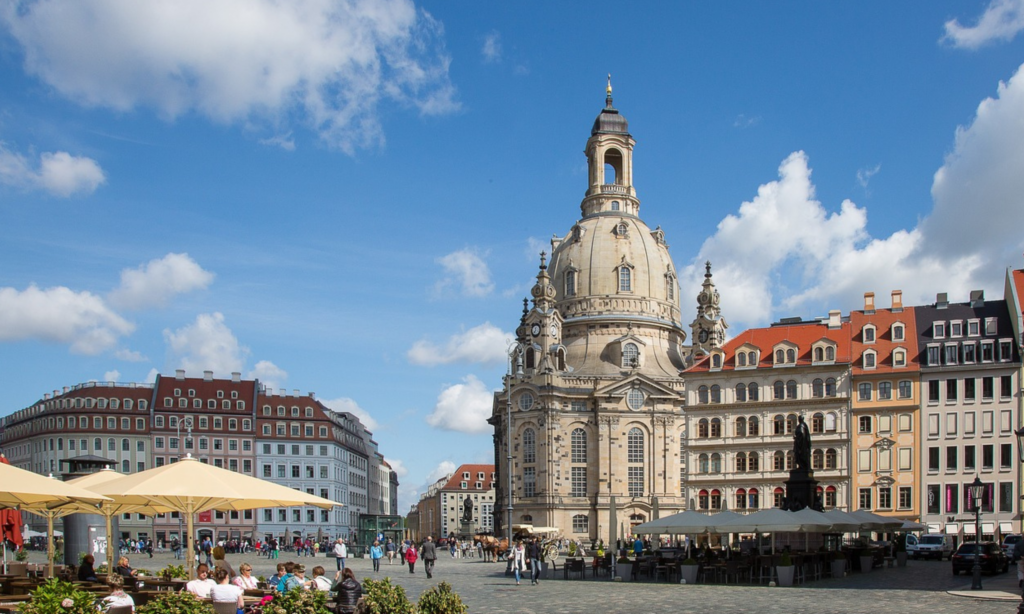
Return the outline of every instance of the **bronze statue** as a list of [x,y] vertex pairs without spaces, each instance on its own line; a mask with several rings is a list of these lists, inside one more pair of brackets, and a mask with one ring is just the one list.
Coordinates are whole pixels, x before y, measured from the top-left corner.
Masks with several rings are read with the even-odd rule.
[[463,521],[468,522],[472,521],[473,515],[473,502],[469,495],[464,499],[463,507],[464,505],[464,510],[462,518]]
[[811,472],[811,439],[809,430],[804,420],[803,416],[799,416],[797,425],[794,432],[794,462],[796,470],[802,470],[807,472]]

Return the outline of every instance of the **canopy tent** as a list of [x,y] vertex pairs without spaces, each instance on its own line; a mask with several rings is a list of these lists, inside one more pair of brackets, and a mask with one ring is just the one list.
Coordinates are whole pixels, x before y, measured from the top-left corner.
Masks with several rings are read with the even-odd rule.
[[[2,542],[3,556],[3,565],[2,570],[4,574],[8,573],[7,562],[7,542],[12,543],[16,549],[23,547],[23,539],[22,534],[23,522],[20,511],[15,509],[0,509],[0,542]],[[10,464],[4,453],[0,453],[0,464]]]
[[862,530],[881,531],[892,531],[899,530],[905,521],[901,519],[879,515],[865,510],[857,510],[849,512],[850,515],[862,521]]
[[633,532],[639,534],[679,534],[702,533],[715,530],[712,517],[702,513],[689,510],[633,526]]
[[831,530],[832,523],[825,519],[779,509],[773,508],[763,510],[722,523],[717,527],[720,532],[749,533],[792,532],[827,532]]
[[180,461],[99,484],[94,488],[95,492],[117,496],[121,504],[153,505],[167,508],[185,515],[187,522],[188,547],[187,556],[190,578],[194,576],[194,514],[210,510],[237,511],[259,508],[308,505],[329,509],[342,504],[271,482],[207,464],[188,456]]
[[928,526],[924,524],[909,520],[904,520],[899,530],[904,531],[916,531],[927,530]]

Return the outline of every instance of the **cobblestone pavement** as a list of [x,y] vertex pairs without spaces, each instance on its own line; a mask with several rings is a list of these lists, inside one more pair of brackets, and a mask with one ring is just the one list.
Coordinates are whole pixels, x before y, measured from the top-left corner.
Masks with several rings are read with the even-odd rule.
[[[723,614],[746,612],[793,614],[867,614],[915,612],[963,614],[965,610],[978,614],[1014,612],[1018,602],[993,599],[1019,593],[1014,572],[984,578],[983,600],[949,593],[970,589],[969,576],[952,576],[950,562],[910,561],[906,568],[881,569],[866,574],[854,573],[842,579],[827,579],[789,588],[743,585],[683,585],[649,581],[611,581],[607,579],[563,580],[560,566],[557,579],[546,578],[533,587],[527,578],[520,586],[504,574],[505,563],[486,563],[476,559],[452,559],[445,552],[437,562],[433,579],[427,580],[420,560],[413,575],[397,562],[390,566],[383,560],[380,574],[373,574],[370,560],[348,559],[360,581],[367,577],[391,577],[393,582],[404,587],[413,601],[434,584],[447,580],[461,596],[472,614],[508,613],[521,614],[586,614],[629,611],[677,613],[708,612]],[[236,568],[244,560],[253,565],[256,575],[271,575],[277,562],[251,555],[230,554],[227,558]],[[336,570],[333,557],[298,557],[282,551],[279,561],[295,560],[308,568],[321,564],[332,578]],[[152,560],[143,555],[132,555],[133,566],[157,572],[169,563],[176,563],[169,554],[156,554]],[[33,553],[30,560],[42,562],[41,553]]]

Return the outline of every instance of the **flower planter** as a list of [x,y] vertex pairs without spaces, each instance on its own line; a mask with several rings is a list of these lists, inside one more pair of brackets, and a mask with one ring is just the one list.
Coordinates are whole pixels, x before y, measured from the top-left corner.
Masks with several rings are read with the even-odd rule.
[[795,570],[795,566],[791,565],[789,566],[777,566],[776,571],[778,579],[778,586],[785,586],[789,587],[793,585]]
[[845,573],[846,565],[846,558],[842,558],[831,561],[831,576],[834,578],[840,578],[844,577]]
[[906,567],[908,557],[908,553],[904,551],[896,552],[896,561],[897,567]]
[[685,582],[687,584],[695,584],[697,580],[699,565],[680,565],[681,578],[681,582]]
[[860,556],[860,565],[862,573],[866,573],[871,571],[873,566],[873,556]]

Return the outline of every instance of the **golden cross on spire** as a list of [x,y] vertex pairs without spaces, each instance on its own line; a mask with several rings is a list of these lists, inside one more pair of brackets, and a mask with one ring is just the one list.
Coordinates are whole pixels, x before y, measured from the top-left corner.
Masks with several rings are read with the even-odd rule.
[[609,97],[612,93],[611,77],[610,72],[607,77],[607,84],[606,92]]

